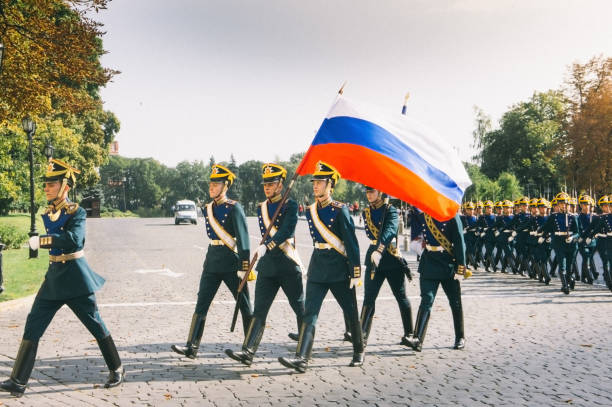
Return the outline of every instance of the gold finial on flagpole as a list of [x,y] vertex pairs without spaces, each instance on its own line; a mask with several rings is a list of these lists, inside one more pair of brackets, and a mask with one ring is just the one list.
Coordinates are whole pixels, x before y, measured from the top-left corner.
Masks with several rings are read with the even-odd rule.
[[347,82],[348,81],[344,81],[341,87],[338,92],[339,95],[342,95],[343,93],[344,88]]
[[407,92],[404,99],[404,104],[406,104],[410,96],[410,94],[411,93]]

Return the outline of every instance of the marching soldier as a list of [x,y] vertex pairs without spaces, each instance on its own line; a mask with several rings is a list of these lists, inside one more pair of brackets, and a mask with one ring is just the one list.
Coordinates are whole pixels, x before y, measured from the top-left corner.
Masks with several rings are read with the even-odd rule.
[[226,195],[235,178],[235,174],[222,165],[214,164],[211,170],[209,189],[209,195],[212,201],[205,206],[204,215],[208,237],[210,242],[205,258],[200,282],[197,302],[192,319],[187,341],[185,346],[172,345],[172,350],[179,354],[192,359],[196,358],[203,333],[208,311],[222,281],[239,303],[244,332],[247,333],[252,313],[248,290],[246,285],[237,299],[237,290],[242,278],[249,268],[250,256],[249,238],[245,214],[242,207],[238,202],[228,199]]
[[278,362],[301,373],[306,371],[312,351],[315,333],[315,327],[322,303],[328,291],[332,292],[350,323],[351,336],[353,347],[353,356],[350,366],[362,366],[364,359],[364,345],[356,298],[355,289],[361,277],[359,249],[353,222],[346,205],[333,200],[331,194],[340,176],[339,172],[329,164],[319,161],[312,178],[315,201],[306,211],[311,235],[313,239],[314,249],[308,269],[304,320],[301,327],[295,359],[280,357]]
[[[528,246],[529,234],[529,226],[531,223],[531,214],[528,210],[528,206],[530,202],[529,197],[523,197],[517,200],[519,210],[515,215],[513,226],[514,231],[513,236],[516,236],[516,249],[517,257],[516,259],[518,272],[523,276],[526,271],[530,276],[536,274],[529,266],[529,250]],[[533,208],[537,211],[537,200],[536,198]]]
[[477,217],[473,213],[475,206],[473,202],[467,202],[465,208],[466,213],[462,222],[464,229],[464,235],[466,247],[466,262],[476,271],[478,267],[476,260],[477,256],[476,250],[477,246]]
[[570,200],[570,196],[565,193],[560,193],[556,198],[560,211],[551,215],[542,227],[544,234],[539,240],[540,244],[547,236],[552,236],[552,247],[555,252],[556,257],[559,268],[559,274],[562,284],[561,292],[569,295],[570,289],[574,289],[575,282],[571,267],[577,247],[577,239],[579,235],[579,229],[578,222],[575,216],[567,213],[567,204]]
[[[228,356],[248,366],[252,364],[253,359],[263,335],[268,312],[279,289],[282,288],[296,316],[298,331],[302,324],[304,309],[304,294],[302,280],[302,263],[296,250],[294,237],[297,221],[298,205],[293,199],[287,199],[280,210],[268,237],[265,243],[256,249],[259,261],[256,268],[258,273],[255,291],[254,312],[242,346],[242,352],[235,352],[229,348],[225,351]],[[268,163],[262,166],[263,189],[267,199],[259,204],[257,212],[261,234],[264,235],[281,200],[284,180],[286,180],[287,170],[278,164]],[[298,334],[289,334],[292,339],[298,340]]]
[[484,216],[483,211],[484,207],[484,203],[482,201],[478,201],[476,205],[475,215],[477,219],[477,223],[475,229],[476,242],[475,245],[475,257],[476,267],[480,263],[484,263],[483,253],[484,239],[481,235],[481,229],[479,225],[482,223],[480,219]]
[[551,249],[548,239],[544,240],[540,240],[540,237],[543,237],[542,227],[546,222],[548,218],[547,212],[549,203],[546,199],[542,198],[537,200],[538,215],[534,217],[533,222],[535,223],[534,227],[530,232],[530,237],[533,237],[534,252],[533,256],[535,268],[540,282],[544,282],[547,286],[551,281],[551,277],[548,268],[548,260],[550,256]]
[[386,279],[397,301],[400,311],[404,333],[401,339],[401,344],[407,345],[407,339],[413,334],[412,312],[410,303],[406,293],[405,275],[411,280],[410,270],[392,241],[397,236],[399,223],[397,210],[393,205],[383,203],[383,193],[366,185],[366,195],[369,205],[362,213],[367,237],[372,241],[366,253],[365,292],[361,314],[361,322],[365,345],[367,343],[375,310],[375,302],[383,283]]
[[478,225],[481,231],[480,235],[484,242],[485,249],[484,260],[485,271],[491,272],[490,267],[494,273],[496,270],[493,261],[493,250],[495,246],[495,240],[494,229],[496,218],[492,212],[493,210],[493,202],[487,199],[484,203],[485,214],[479,219],[479,223]]
[[30,237],[29,244],[32,249],[49,249],[49,266],[43,283],[37,294],[27,318],[23,336],[10,378],[0,384],[0,390],[8,392],[17,397],[21,397],[24,393],[34,365],[39,341],[58,310],[65,304],[71,309],[95,338],[110,372],[105,388],[118,386],[124,380],[124,370],[114,342],[98,311],[95,294],[103,285],[105,280],[90,269],[84,255],[86,211],[77,204],[69,201],[67,197],[69,191],[76,183],[75,174],[81,173],[64,162],[56,159],[51,159],[44,178],[44,191],[49,205],[42,216],[46,231],[45,235]]
[[581,208],[581,212],[578,216],[579,226],[580,226],[581,236],[578,241],[579,245],[579,251],[582,257],[581,274],[581,282],[589,284],[593,284],[593,281],[597,278],[595,268],[594,257],[596,246],[596,240],[591,240],[588,244],[586,241],[591,226],[596,218],[591,210],[594,202],[590,196],[586,195],[582,195],[579,199],[579,203]]
[[602,212],[597,218],[597,221],[592,224],[592,228],[589,232],[589,239],[596,239],[596,248],[602,260],[603,266],[603,276],[607,287],[612,291],[612,215],[610,209],[610,205],[612,201],[611,197],[604,195],[598,201],[598,205]]
[[506,273],[506,267],[509,266],[513,273],[516,274],[516,270],[514,256],[512,248],[513,232],[514,232],[511,228],[514,221],[514,215],[512,214],[513,202],[509,200],[504,200],[502,204],[503,215],[497,217],[495,225],[495,230],[494,234],[496,238],[496,244],[497,250],[495,259],[493,265],[494,270],[496,269],[498,262],[501,262],[501,272]]
[[421,212],[418,218],[419,222],[413,226],[421,229],[426,245],[417,270],[420,274],[420,289],[421,301],[416,320],[415,329],[413,337],[408,339],[408,344],[413,350],[421,352],[434,300],[438,289],[441,284],[448,299],[451,308],[454,326],[455,338],[454,349],[463,349],[465,345],[464,325],[461,295],[460,283],[457,277],[462,274],[466,279],[472,273],[465,268],[465,246],[461,221],[458,215],[448,221],[440,222]]

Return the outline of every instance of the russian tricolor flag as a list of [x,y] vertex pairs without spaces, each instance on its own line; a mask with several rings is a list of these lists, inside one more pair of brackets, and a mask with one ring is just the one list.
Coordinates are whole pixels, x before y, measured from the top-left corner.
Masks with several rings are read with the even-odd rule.
[[456,153],[434,131],[406,116],[382,111],[372,106],[358,105],[339,94],[298,168],[296,173],[303,175],[313,173],[317,162],[321,160],[334,166],[344,178],[370,186],[416,206],[439,221],[444,221],[454,217],[460,206],[465,189],[472,183]]

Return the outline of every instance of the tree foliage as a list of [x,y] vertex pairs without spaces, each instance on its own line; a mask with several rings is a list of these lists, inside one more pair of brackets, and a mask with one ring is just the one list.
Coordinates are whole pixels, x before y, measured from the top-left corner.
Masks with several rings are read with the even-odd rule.
[[117,71],[101,67],[99,57],[103,54],[101,25],[88,16],[90,12],[106,6],[107,0],[0,0],[0,39],[5,47],[2,71],[0,75],[0,125],[4,120],[19,119],[27,114],[37,117],[59,112],[79,113],[95,109],[101,104],[96,90],[107,83]]
[[612,192],[612,58],[596,57],[584,64],[575,63],[571,67],[565,83],[565,92],[569,105],[569,112],[570,118],[567,123],[565,137],[561,142],[565,152],[566,163],[565,168],[566,178],[571,180],[574,190],[585,190],[600,195]]

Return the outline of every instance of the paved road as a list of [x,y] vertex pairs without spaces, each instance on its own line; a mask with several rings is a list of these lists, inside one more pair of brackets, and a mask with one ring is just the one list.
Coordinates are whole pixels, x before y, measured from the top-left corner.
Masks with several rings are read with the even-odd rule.
[[[294,354],[296,344],[287,338],[287,332],[295,330],[295,320],[284,295],[280,293],[268,319],[268,326],[254,364],[249,368],[238,365],[224,355],[224,348],[239,348],[243,338],[241,329],[229,334],[233,302],[227,289],[221,289],[211,309],[198,360],[180,359],[170,349],[171,344],[184,342],[192,314],[207,241],[202,224],[175,226],[170,219],[89,219],[86,252],[90,265],[109,281],[98,295],[102,315],[113,334],[128,373],[125,386],[108,390],[101,388],[107,370],[94,340],[68,309],[61,309],[43,338],[30,385],[24,399],[12,399],[0,394],[0,405],[47,406],[51,405],[98,406],[150,405],[154,406],[313,405],[331,406],[342,405],[549,405],[612,406],[612,363],[611,336],[612,294],[603,287],[577,284],[577,290],[567,297],[560,293],[557,279],[548,288],[520,276],[480,273],[463,283],[467,350],[452,351],[453,334],[450,311],[443,293],[436,301],[423,352],[417,354],[398,344],[402,332],[399,311],[386,284],[381,292],[363,369],[348,367],[353,350],[340,340],[343,326],[340,308],[329,296],[319,320],[311,368],[305,375],[293,374],[278,363],[276,357]],[[0,307],[0,376],[8,377],[30,306],[23,302]],[[312,250],[305,221],[298,224],[298,247],[306,264]],[[418,306],[418,280],[407,288],[415,312]],[[257,232],[255,219],[248,219],[254,246]],[[363,231],[357,231],[363,250],[367,244]]]

